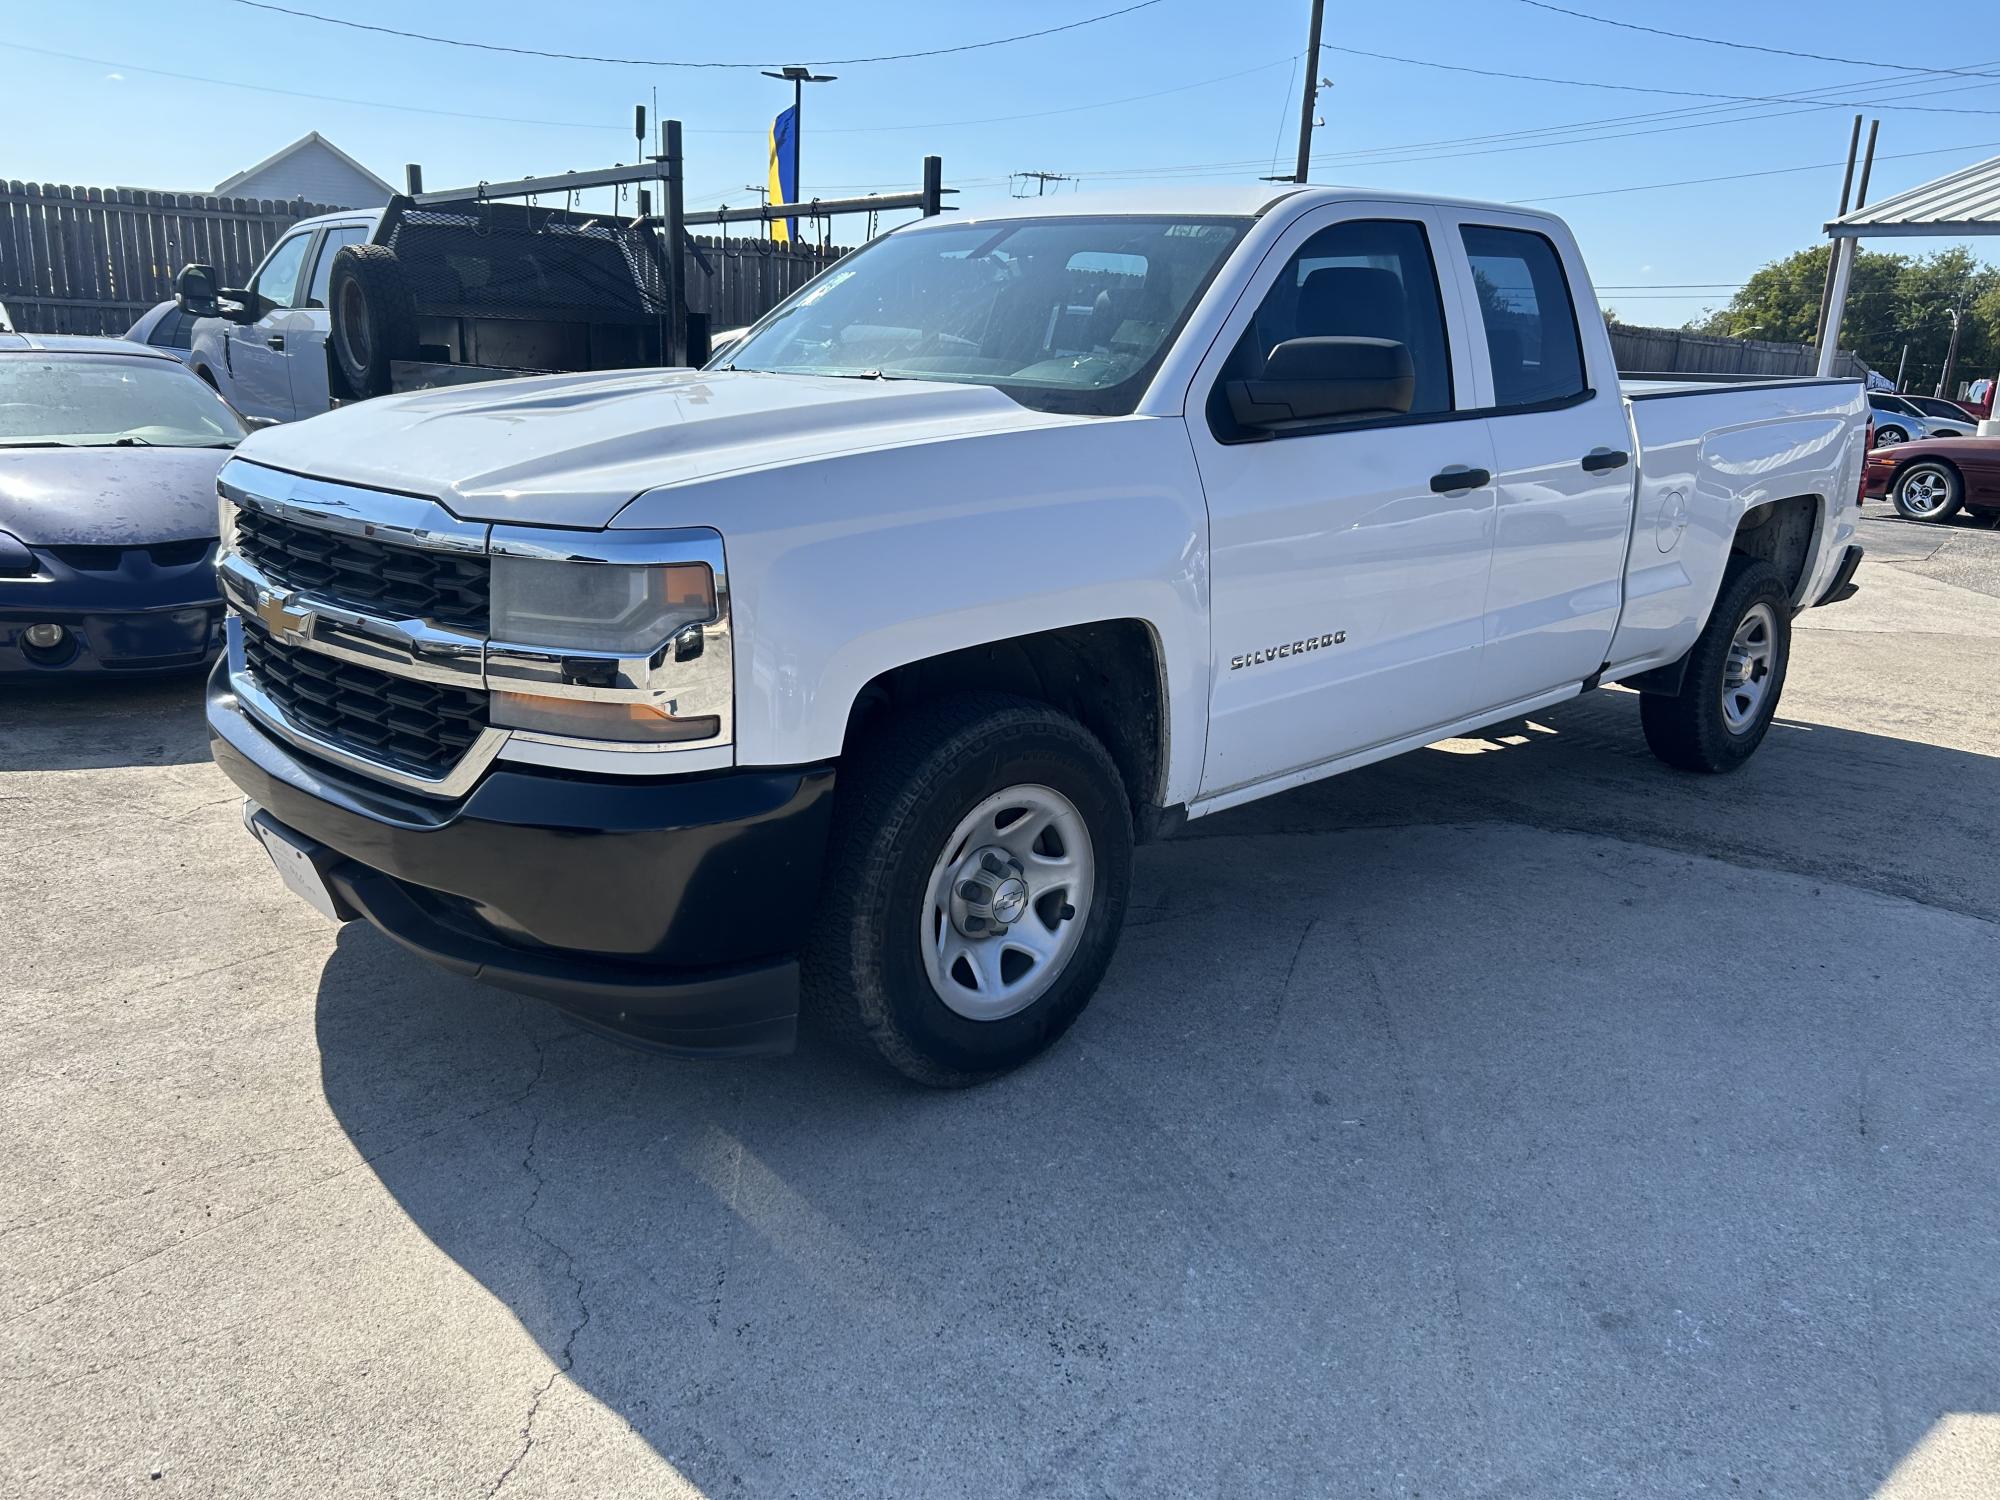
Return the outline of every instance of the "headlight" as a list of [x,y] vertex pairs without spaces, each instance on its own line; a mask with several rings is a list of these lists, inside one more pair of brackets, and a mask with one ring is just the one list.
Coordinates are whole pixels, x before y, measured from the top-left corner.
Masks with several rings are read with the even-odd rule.
[[576,534],[496,526],[492,535],[491,620],[485,665],[493,724],[529,732],[624,743],[727,744],[733,691],[727,586],[720,535],[710,530]]

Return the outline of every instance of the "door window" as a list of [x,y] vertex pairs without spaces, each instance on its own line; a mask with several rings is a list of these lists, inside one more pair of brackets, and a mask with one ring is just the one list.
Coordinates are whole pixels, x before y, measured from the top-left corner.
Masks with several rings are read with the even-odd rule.
[[[1355,220],[1333,225],[1312,235],[1283,268],[1235,349],[1210,395],[1208,409],[1212,429],[1221,441],[1239,441],[1251,435],[1237,425],[1223,390],[1228,381],[1259,378],[1275,347],[1293,338],[1354,337],[1392,340],[1405,345],[1414,369],[1414,392],[1407,416],[1435,415],[1453,410],[1454,398],[1445,320],[1428,236],[1420,222],[1395,220]],[[1382,420],[1363,416],[1305,430],[1316,431]]]
[[368,231],[365,226],[353,225],[330,228],[324,233],[315,263],[304,305],[309,308],[326,308],[332,264],[337,252],[343,247],[361,243],[367,239]]
[[272,251],[256,274],[252,289],[266,308],[289,308],[297,305],[298,284],[305,254],[311,238],[311,231],[305,231],[288,236]]
[[1541,233],[1468,224],[1462,228],[1463,243],[1473,270],[1495,387],[1494,405],[1503,409],[1559,402],[1584,395],[1587,391],[1580,335],[1567,280],[1557,248]]

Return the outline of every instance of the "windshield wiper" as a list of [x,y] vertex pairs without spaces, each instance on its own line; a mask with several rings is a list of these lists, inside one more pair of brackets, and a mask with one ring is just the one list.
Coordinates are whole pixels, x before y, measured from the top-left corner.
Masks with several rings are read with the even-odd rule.
[[88,446],[59,440],[47,439],[49,440],[0,441],[0,447],[15,448],[68,448]]
[[151,440],[132,435],[126,435],[113,440],[110,446],[156,446]]

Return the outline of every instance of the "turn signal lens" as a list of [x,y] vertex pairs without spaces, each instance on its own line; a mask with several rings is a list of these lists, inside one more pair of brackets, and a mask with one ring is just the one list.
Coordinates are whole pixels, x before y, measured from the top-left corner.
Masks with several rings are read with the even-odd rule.
[[498,726],[535,732],[627,743],[674,743],[712,739],[720,732],[720,719],[714,715],[680,719],[650,704],[553,697],[498,690],[491,694],[490,721]]

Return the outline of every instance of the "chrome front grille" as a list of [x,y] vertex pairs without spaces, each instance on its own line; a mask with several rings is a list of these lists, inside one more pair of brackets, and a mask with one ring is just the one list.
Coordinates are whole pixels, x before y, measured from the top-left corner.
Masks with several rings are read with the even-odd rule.
[[442,779],[473,746],[487,726],[487,694],[397,676],[309,649],[285,646],[248,621],[242,633],[244,664],[267,696],[296,724],[380,764],[428,779]]
[[389,619],[414,619],[484,633],[489,621],[489,558],[472,552],[424,550],[300,524],[264,511],[244,509],[235,518],[235,548],[268,578],[287,587],[312,591]]

